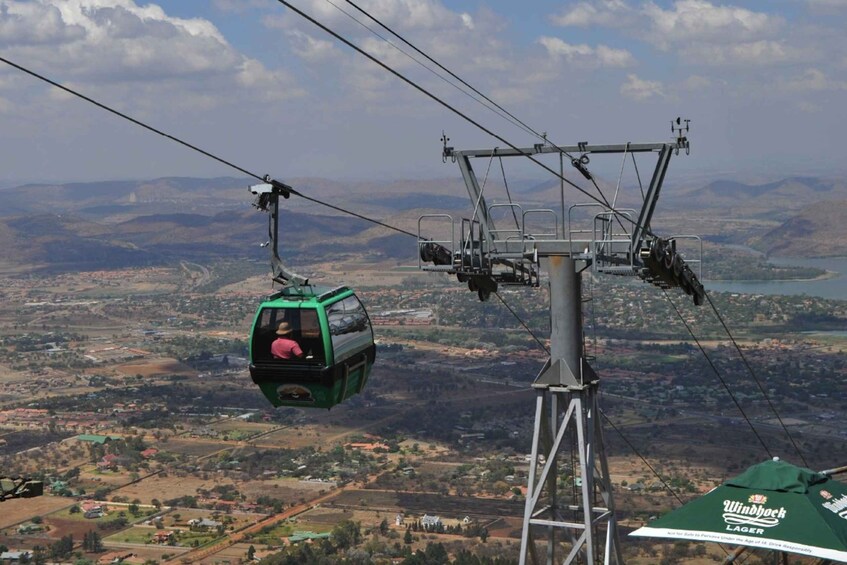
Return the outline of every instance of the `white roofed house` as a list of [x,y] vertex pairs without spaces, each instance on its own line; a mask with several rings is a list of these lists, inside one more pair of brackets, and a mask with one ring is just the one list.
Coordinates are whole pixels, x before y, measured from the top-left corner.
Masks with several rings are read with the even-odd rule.
[[443,524],[439,516],[432,516],[425,514],[421,519],[421,525],[425,531],[426,530],[437,529]]

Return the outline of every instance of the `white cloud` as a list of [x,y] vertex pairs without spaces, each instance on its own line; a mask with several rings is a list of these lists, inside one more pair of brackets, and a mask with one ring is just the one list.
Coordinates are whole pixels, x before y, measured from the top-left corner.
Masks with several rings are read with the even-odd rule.
[[804,100],[797,103],[797,108],[801,111],[805,113],[817,113],[823,111],[820,105],[809,102]]
[[814,9],[818,8],[829,9],[836,9],[847,8],[847,0],[806,0],[809,6]]
[[[355,3],[364,11],[374,16],[387,26],[401,30],[424,29],[441,31],[446,28],[467,27],[468,14],[453,12],[437,0],[359,0]],[[370,25],[375,25],[368,17],[340,0],[329,2],[325,0],[305,0],[297,3],[296,7],[329,27],[343,31],[354,30],[361,32],[362,28],[351,19],[347,13]],[[278,16],[269,16],[266,20],[266,24],[278,28],[284,28],[301,25],[301,17],[287,9],[285,14]]]
[[269,4],[266,0],[213,0],[213,6],[218,10],[224,12],[240,14],[256,9],[267,8]]
[[717,5],[705,0],[677,0],[672,9],[666,10],[651,2],[644,7],[643,12],[651,22],[658,41],[663,44],[684,43],[694,40],[717,40],[734,42],[747,41],[760,37],[770,37],[784,25],[784,20],[780,17],[733,6]]
[[328,59],[338,54],[334,45],[331,41],[317,38],[311,35],[295,29],[285,31],[288,37],[294,53],[298,56],[310,62],[315,62]]
[[682,82],[682,89],[690,91],[700,91],[709,88],[712,84],[712,80],[706,77],[699,75],[691,75]]
[[681,54],[687,61],[712,66],[764,66],[801,61],[812,56],[809,50],[798,49],[779,41],[767,40],[730,44],[715,43],[711,44],[701,43],[692,45],[681,50]]
[[706,0],[676,0],[666,9],[652,1],[631,5],[624,0],[602,0],[598,2],[581,2],[559,15],[551,17],[551,21],[556,25],[585,27],[593,25],[617,28],[625,28],[651,42],[663,46],[682,44],[696,40],[750,41],[762,37],[770,37],[784,26],[785,22],[781,17],[730,5],[718,5]]
[[37,2],[23,2],[2,0],[0,4],[0,44],[27,45],[56,44],[80,38],[86,33],[83,27],[65,22],[59,9],[55,6]]
[[598,2],[580,2],[558,15],[551,17],[551,21],[556,25],[563,26],[587,27],[593,25],[617,27],[623,23],[623,19],[631,15],[633,11],[624,0],[602,0]]
[[831,79],[821,70],[817,68],[808,68],[800,75],[784,81],[783,88],[788,91],[809,93],[810,92],[835,91],[847,91],[847,82]]
[[0,0],[0,46],[11,60],[19,56],[22,63],[68,83],[83,84],[82,90],[113,88],[130,102],[142,91],[148,95],[157,90],[190,109],[193,96],[204,105],[210,101],[223,100],[237,88],[255,84],[254,77],[264,76],[268,89],[284,84],[288,87],[280,90],[285,97],[300,92],[284,72],[267,69],[259,62],[243,55],[230,45],[213,23],[201,18],[180,18],[171,16],[155,4],[139,5],[133,0]]
[[645,2],[628,4],[623,0],[605,0],[601,2],[580,2],[560,16],[552,18],[555,24],[574,26],[600,25],[620,29],[663,50],[677,52],[686,62],[716,66],[768,65],[808,60],[816,54],[808,42],[786,40],[786,21],[781,16],[731,5],[719,4],[706,0],[676,0],[665,7],[651,0]]
[[[451,11],[440,2],[433,0],[359,0],[355,4],[381,22],[395,31],[432,56],[440,60],[470,51],[466,47],[477,37],[477,45],[495,42],[490,26],[483,25],[481,32],[479,22],[471,14]],[[410,53],[415,52],[366,16],[343,2],[328,2],[324,0],[306,0],[298,4],[297,8],[378,58],[388,58],[392,66],[407,67],[414,62],[388,43],[380,39],[358,22],[378,31],[392,43]],[[318,59],[327,59],[332,45],[340,44],[333,38],[319,44],[312,34],[325,34],[312,24],[289,9],[278,15],[267,15],[261,20],[267,28],[285,30],[291,41],[295,54],[312,62]],[[338,51],[348,54],[346,48]]]
[[[528,71],[525,61],[513,52],[503,19],[485,6],[473,13],[454,11],[438,0],[357,0],[356,4],[468,82],[486,92],[502,88],[511,91],[511,83]],[[366,111],[388,112],[407,103],[406,111],[419,111],[420,95],[378,66],[348,49],[289,9],[277,15],[265,15],[262,21],[266,27],[284,31],[289,40],[290,51],[310,64],[310,70],[314,76],[332,76],[339,89],[345,92],[345,104],[363,103]],[[372,56],[419,84],[451,102],[467,100],[424,67],[435,69],[434,65],[362,14],[341,1],[303,0],[297,7]],[[381,33],[390,43],[376,36],[336,8],[334,4]],[[611,62],[622,54],[614,51],[601,51],[600,56]],[[327,38],[325,43],[318,43],[315,36]]]
[[624,96],[639,101],[644,101],[653,97],[665,97],[663,86],[661,82],[644,80],[633,74],[629,74],[625,83],[620,88],[620,93]]
[[558,38],[542,36],[538,41],[547,51],[549,55],[555,59],[564,59],[577,65],[588,67],[611,67],[622,68],[631,66],[635,64],[635,59],[629,51],[613,48],[603,45],[599,45],[595,48],[585,44],[571,45]]

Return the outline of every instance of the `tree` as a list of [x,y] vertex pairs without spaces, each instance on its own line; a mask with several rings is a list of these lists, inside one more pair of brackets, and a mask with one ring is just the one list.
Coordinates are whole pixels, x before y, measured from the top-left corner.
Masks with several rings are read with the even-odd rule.
[[385,535],[389,532],[389,525],[387,519],[384,518],[379,525],[379,530],[380,534]]
[[449,557],[447,552],[442,543],[428,543],[424,552],[427,565],[447,565],[449,562]]
[[33,547],[32,557],[32,561],[34,565],[45,565],[47,561],[47,555],[45,550],[41,545],[37,545]]
[[83,549],[88,552],[97,553],[101,552],[103,550],[102,539],[98,533],[94,530],[90,530],[88,533],[84,534],[83,543]]
[[358,545],[361,541],[361,534],[360,523],[349,520],[341,520],[333,529],[331,533],[331,538],[334,544],[339,551],[343,551],[351,547]]
[[251,544],[248,549],[247,552],[247,558],[250,562],[254,559],[256,550],[255,551],[255,547]]
[[410,529],[407,529],[404,536],[404,543],[408,545],[412,544],[413,540],[412,534]]
[[59,560],[67,557],[73,552],[73,536],[70,534],[63,537],[59,540],[51,544],[49,553],[52,560]]

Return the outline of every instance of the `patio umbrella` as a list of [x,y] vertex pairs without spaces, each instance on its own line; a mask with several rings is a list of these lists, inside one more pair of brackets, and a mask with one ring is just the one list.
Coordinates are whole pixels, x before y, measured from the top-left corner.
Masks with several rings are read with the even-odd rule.
[[773,460],[758,464],[699,498],[637,530],[629,535],[638,536],[683,539],[742,545],[847,562],[847,485],[837,482],[828,476],[778,460]]

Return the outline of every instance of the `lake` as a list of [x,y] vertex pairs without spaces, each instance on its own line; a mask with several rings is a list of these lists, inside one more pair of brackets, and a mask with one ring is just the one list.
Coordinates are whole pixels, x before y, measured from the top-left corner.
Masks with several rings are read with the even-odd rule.
[[832,299],[847,300],[847,257],[829,258],[802,259],[798,258],[770,258],[770,262],[777,265],[783,265],[813,267],[837,273],[835,277],[821,280],[767,281],[704,281],[707,290],[715,292],[726,292],[750,294],[775,295],[806,295]]

